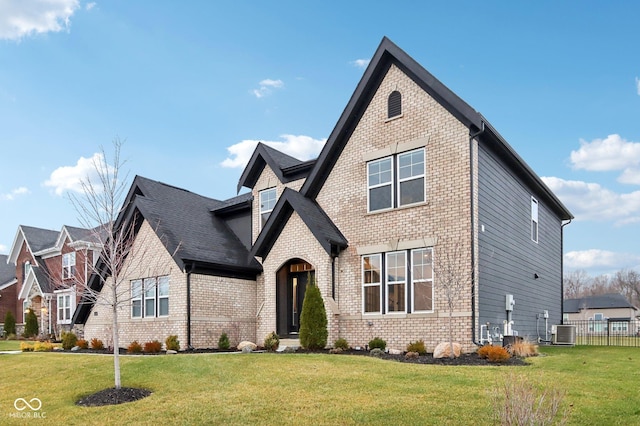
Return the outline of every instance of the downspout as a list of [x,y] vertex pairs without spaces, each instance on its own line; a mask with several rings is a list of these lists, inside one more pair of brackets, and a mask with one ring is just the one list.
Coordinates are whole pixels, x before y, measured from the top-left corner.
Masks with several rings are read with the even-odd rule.
[[187,349],[189,350],[193,349],[192,345],[191,332],[191,275],[194,268],[192,263],[185,265],[185,272],[187,273],[186,282],[186,296],[187,318]]
[[476,330],[476,310],[475,306],[476,300],[476,288],[478,284],[476,282],[476,264],[475,241],[475,218],[474,187],[474,139],[485,132],[485,124],[483,120],[481,120],[481,129],[474,133],[469,135],[470,169],[470,187],[471,229],[471,259],[472,273],[471,303],[472,315],[471,319],[472,337],[472,342],[478,346],[483,346],[477,341]]
[[564,227],[572,222],[572,219],[569,219],[569,221],[561,225],[561,265],[560,263],[561,269],[561,278],[560,276],[561,284],[561,319],[560,324],[564,324],[564,279],[564,251],[563,247],[564,243]]
[[336,267],[335,263],[337,256],[332,254],[331,259],[331,279],[332,297],[335,302],[336,295],[336,291],[335,272]]

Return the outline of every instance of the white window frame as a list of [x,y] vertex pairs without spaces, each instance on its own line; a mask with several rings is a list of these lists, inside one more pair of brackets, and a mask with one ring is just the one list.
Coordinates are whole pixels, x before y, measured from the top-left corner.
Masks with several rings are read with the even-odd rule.
[[[395,188],[394,163],[393,156],[388,156],[381,158],[377,159],[367,162],[366,170],[367,170],[366,176],[367,182],[367,212],[378,212],[390,210],[394,208],[394,192]],[[383,162],[384,161],[389,161],[391,169],[390,171],[391,177],[388,182],[380,183],[373,185],[370,184],[370,168],[375,164]],[[371,198],[370,194],[373,189],[381,188],[389,185],[390,198],[391,202],[390,206],[374,210],[371,210]]]
[[64,290],[66,291],[57,292],[57,324],[71,324],[71,322],[75,308],[75,299],[73,290]]
[[[277,202],[277,191],[275,187],[274,187],[259,191],[259,216],[260,230],[262,230],[268,218],[272,212],[274,207]],[[272,200],[274,204],[266,208],[263,207],[265,203]],[[269,214],[266,219],[262,219],[264,214]],[[273,192],[273,197],[265,198]]]
[[25,324],[26,324],[26,322],[27,310],[30,309],[29,299],[24,299],[23,302],[23,310],[22,308],[23,314],[23,319],[22,323]]
[[[395,251],[385,253],[385,287],[385,312],[388,314],[406,314],[407,310],[407,259],[407,250]],[[390,266],[390,258],[397,255],[402,255],[404,262],[404,280],[391,281]],[[391,310],[390,302],[389,298],[392,293],[390,289],[393,286],[399,286],[404,285],[403,303],[404,309],[402,310]]]
[[[433,248],[430,247],[426,248],[413,249],[410,253],[411,257],[411,313],[423,313],[434,312],[434,291],[435,293],[434,284],[433,257],[434,255]],[[427,310],[418,310],[415,306],[416,284],[425,283],[429,282],[431,283],[431,309]],[[431,267],[431,278],[425,278],[415,279],[416,275],[415,270],[416,264],[414,261],[414,254],[419,252],[429,252],[431,257],[431,261],[430,265]]]
[[[131,280],[131,318],[143,318],[143,283],[142,279]],[[134,310],[136,306],[136,302],[138,302],[139,311],[139,315],[135,315]]]
[[[169,315],[169,276],[164,275],[157,278],[157,292],[158,296],[157,311],[157,317],[165,317]],[[161,313],[162,301],[166,300],[166,313]]]
[[[155,277],[143,279],[143,316],[147,318],[157,316],[157,280]],[[153,311],[151,314],[150,312],[148,301],[152,301],[151,306],[153,307]]]
[[537,200],[533,197],[531,197],[531,240],[538,244],[539,236],[539,204]]
[[[419,148],[414,150],[404,152],[397,154],[396,159],[398,173],[397,178],[398,182],[397,187],[397,203],[398,207],[401,207],[424,203],[426,199],[426,167],[425,148]],[[417,152],[422,152],[422,162],[423,166],[422,170],[422,174],[416,175],[412,175],[409,177],[404,178],[400,178],[401,167],[400,166],[400,161],[401,157],[413,154]],[[423,183],[422,187],[423,191],[423,196],[422,200],[412,202],[406,204],[402,204],[401,189],[403,183],[418,179],[422,179]]]
[[27,277],[29,273],[31,270],[32,266],[29,260],[23,263],[23,283],[26,282]]
[[[374,254],[363,255],[361,258],[362,291],[362,309],[363,315],[378,315],[382,313],[383,302],[382,279],[382,254],[378,253]],[[378,282],[373,282],[367,283],[365,277],[365,272],[369,270],[365,270],[365,258],[373,258],[377,256],[379,265],[378,276]],[[379,309],[378,311],[366,311],[366,304],[365,289],[368,287],[379,287],[379,299],[378,303]],[[370,271],[374,271],[371,268]]]
[[76,252],[70,252],[62,255],[62,279],[70,279],[74,278],[76,270]]

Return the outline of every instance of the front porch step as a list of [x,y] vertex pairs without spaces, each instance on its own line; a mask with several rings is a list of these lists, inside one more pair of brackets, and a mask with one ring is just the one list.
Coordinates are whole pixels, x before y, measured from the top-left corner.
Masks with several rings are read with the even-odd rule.
[[287,349],[291,350],[295,350],[299,348],[300,346],[300,341],[299,339],[289,338],[282,338],[284,339],[280,339],[279,344],[277,351],[281,352],[287,350]]

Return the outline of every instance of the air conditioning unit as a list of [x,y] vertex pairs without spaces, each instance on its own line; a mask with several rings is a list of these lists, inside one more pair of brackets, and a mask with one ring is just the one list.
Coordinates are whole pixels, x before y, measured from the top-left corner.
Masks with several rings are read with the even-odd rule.
[[553,330],[553,338],[552,343],[558,345],[575,345],[576,339],[576,329],[575,325],[555,325],[552,327],[556,330]]

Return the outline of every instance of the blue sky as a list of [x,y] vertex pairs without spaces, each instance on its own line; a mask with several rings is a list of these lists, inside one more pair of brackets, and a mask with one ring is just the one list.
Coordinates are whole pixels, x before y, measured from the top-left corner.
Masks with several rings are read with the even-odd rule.
[[315,157],[338,119],[382,37],[387,36],[489,120],[570,209],[576,218],[565,230],[565,270],[584,269],[593,275],[629,268],[640,269],[640,89],[640,61],[637,30],[640,3],[633,1],[442,2],[290,1],[192,2],[44,0],[0,0],[0,253],[8,253],[20,224],[58,230],[64,225],[80,224],[68,197],[102,145],[109,154],[113,138],[126,140],[122,152],[130,178],[138,174],[221,200],[234,196],[238,177],[257,140],[267,142],[303,160]]

